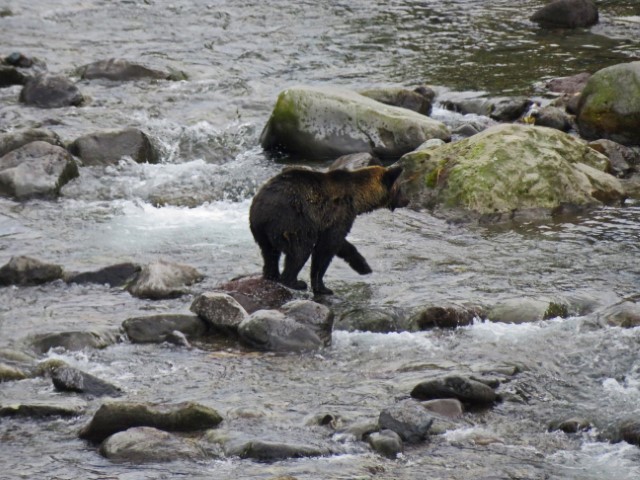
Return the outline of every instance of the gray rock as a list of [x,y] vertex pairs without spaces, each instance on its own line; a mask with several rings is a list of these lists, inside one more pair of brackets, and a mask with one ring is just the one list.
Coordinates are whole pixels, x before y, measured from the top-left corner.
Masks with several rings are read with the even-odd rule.
[[0,417],[15,416],[37,418],[56,416],[65,417],[74,417],[83,414],[87,406],[86,402],[78,399],[65,399],[61,400],[31,400],[27,402],[15,402],[8,404],[0,403]]
[[560,27],[569,28],[575,28],[588,27],[598,22],[598,10],[595,4],[592,0],[554,0],[537,11],[532,16],[530,20],[546,28],[556,28]]
[[257,276],[254,275],[237,278],[217,286],[215,290],[220,290],[231,296],[249,313],[262,309],[277,309],[287,302],[293,299],[292,291],[279,283],[264,279],[261,275]]
[[503,98],[497,98],[492,100],[493,106],[489,116],[493,119],[500,122],[508,122],[516,120],[522,116],[532,104],[531,100],[525,97],[505,97]]
[[67,78],[60,76],[47,74],[43,74],[29,78],[20,93],[20,101],[25,104],[42,108],[57,108],[71,106],[79,106],[83,104],[85,100],[77,86]]
[[190,338],[198,338],[206,334],[208,329],[207,326],[200,317],[193,315],[167,314],[161,314],[152,316],[129,318],[123,322],[123,327],[129,339],[133,343],[161,343],[165,341],[170,341],[169,338],[176,331],[180,332]]
[[197,296],[191,304],[190,310],[204,320],[213,328],[227,332],[236,333],[241,322],[247,318],[248,314],[240,304],[232,297],[224,293],[214,292],[208,292]]
[[440,99],[442,104],[446,109],[458,112],[464,115],[472,114],[489,117],[494,120],[502,122],[507,122],[515,120],[524,114],[533,101],[525,97],[484,97],[477,93],[473,92],[449,92],[442,95]]
[[223,419],[216,410],[196,403],[189,402],[172,405],[156,405],[143,403],[123,402],[103,403],[89,423],[80,432],[80,438],[95,442],[100,442],[115,433],[134,427],[146,426],[168,431],[175,431],[186,432],[204,430],[216,427]]
[[568,419],[555,423],[550,426],[550,431],[560,430],[566,433],[576,433],[589,430],[591,427],[591,423],[587,420],[583,418],[577,417],[573,417]]
[[412,315],[409,322],[413,330],[424,330],[432,328],[456,328],[462,326],[470,325],[477,318],[481,318],[485,315],[481,308],[477,307],[467,307],[452,304],[448,305],[433,305],[422,307]]
[[62,147],[62,143],[58,135],[52,131],[44,129],[26,129],[22,130],[0,134],[0,157],[2,157],[8,153],[32,142],[39,141],[43,141],[58,146]]
[[372,449],[382,455],[391,458],[396,458],[397,454],[402,453],[404,447],[402,439],[397,433],[391,430],[386,429],[379,432],[372,433],[367,440]]
[[487,318],[493,322],[510,323],[516,324],[533,322],[541,320],[559,317],[564,318],[569,317],[569,307],[567,303],[562,300],[552,300],[540,298],[515,298],[505,300],[493,306],[487,313]]
[[607,139],[599,139],[588,144],[591,148],[604,155],[610,160],[610,167],[609,172],[619,178],[626,177],[635,170],[640,163],[640,153],[633,149]]
[[0,286],[13,285],[20,285],[22,286],[43,284],[61,278],[63,274],[63,268],[58,265],[45,263],[37,259],[25,256],[17,256],[10,259],[8,263],[0,267]]
[[430,139],[426,141],[416,148],[414,151],[420,151],[427,150],[440,147],[446,143],[444,141],[440,139],[435,138],[434,139]]
[[379,425],[382,430],[386,429],[391,430],[398,434],[406,443],[416,443],[424,440],[428,435],[434,421],[434,415],[426,410],[420,403],[412,399],[408,399],[397,403],[382,410],[379,417]]
[[365,90],[358,92],[362,95],[387,105],[403,108],[425,115],[430,115],[432,110],[432,103],[435,93],[427,87],[423,87],[425,94],[421,93],[423,90],[418,91],[401,88],[378,88]]
[[404,324],[406,315],[402,309],[392,307],[363,307],[349,310],[340,315],[334,326],[335,330],[358,331],[366,331],[378,333],[387,333],[407,330]]
[[452,398],[445,398],[443,399],[438,399],[421,402],[421,405],[427,410],[446,418],[455,419],[461,417],[465,411],[462,404],[458,399]]
[[382,165],[381,161],[376,157],[370,153],[366,152],[361,152],[341,156],[334,161],[328,168],[329,171],[338,169],[349,170],[350,171],[369,166]]
[[120,333],[120,329],[99,329],[101,330],[83,331],[71,331],[56,333],[50,333],[35,335],[31,342],[32,347],[36,353],[44,354],[53,348],[62,348],[69,351],[74,351],[83,350],[89,348],[101,349],[114,344],[119,340]]
[[0,363],[0,383],[10,381],[22,380],[27,378],[27,376],[21,369],[8,365],[4,363]]
[[460,400],[463,404],[478,405],[489,405],[499,400],[495,390],[480,382],[463,377],[452,375],[422,382],[415,386],[411,392],[411,396],[418,399],[423,400],[454,398]]
[[538,110],[534,117],[535,121],[535,125],[552,128],[566,132],[570,130],[574,127],[574,123],[571,117],[566,112],[559,108],[552,106],[547,106]]
[[100,454],[114,462],[136,464],[172,462],[178,460],[204,460],[206,456],[202,449],[192,440],[186,439],[164,431],[149,427],[136,427],[116,433],[107,438],[100,446]]
[[53,369],[51,376],[54,387],[60,391],[81,393],[92,396],[118,396],[122,394],[122,389],[92,375],[72,367],[66,366]]
[[56,197],[63,185],[79,175],[78,167],[74,159],[65,149],[43,141],[36,141],[27,144],[8,153],[0,158],[0,195],[11,196],[19,200],[43,197]]
[[640,305],[634,302],[628,301],[625,301],[608,306],[598,312],[596,316],[598,320],[601,324],[626,328],[632,328],[640,326]]
[[240,323],[238,330],[241,340],[251,346],[260,350],[282,352],[296,352],[318,350],[324,346],[324,342],[313,329],[306,325],[300,323],[294,319],[286,316],[282,312],[274,310],[258,310]]
[[640,421],[636,420],[627,420],[620,425],[619,430],[619,434],[620,438],[628,443],[633,445],[640,446]]
[[93,79],[106,79],[114,81],[126,81],[146,79],[169,79],[170,73],[150,68],[138,63],[123,59],[115,59],[110,59],[97,61],[80,67],[78,72],[81,78],[90,80]]
[[544,86],[551,92],[567,94],[571,95],[578,94],[583,90],[588,80],[591,76],[591,74],[587,72],[583,72],[575,75],[564,77],[555,78],[548,81]]
[[136,297],[156,300],[157,299],[175,298],[188,292],[186,287],[202,280],[203,276],[198,270],[193,267],[162,260],[158,260],[143,267],[135,279],[128,285],[127,290],[130,294]]
[[294,300],[282,306],[280,311],[293,320],[312,329],[323,342],[325,346],[330,345],[332,331],[334,314],[329,308],[324,305],[308,300]]
[[64,278],[65,282],[78,284],[93,283],[114,287],[123,286],[135,276],[139,273],[141,269],[139,265],[128,263],[123,263],[106,267],[96,271],[86,272],[72,272],[65,273]]
[[480,131],[473,124],[466,123],[452,130],[452,136],[456,136],[464,138],[467,138],[476,134]]
[[159,153],[145,133],[136,128],[128,128],[123,130],[95,133],[77,138],[69,147],[69,151],[80,158],[85,166],[108,165],[116,164],[125,156],[131,157],[136,163],[159,163]]

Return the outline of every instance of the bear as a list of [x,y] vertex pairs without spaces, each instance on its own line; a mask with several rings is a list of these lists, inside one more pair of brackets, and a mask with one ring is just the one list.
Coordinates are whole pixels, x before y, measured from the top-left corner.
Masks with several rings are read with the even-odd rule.
[[[311,255],[311,287],[315,295],[329,295],[334,293],[324,285],[323,278],[334,256],[344,259],[359,275],[373,272],[366,260],[346,238],[357,216],[381,208],[395,209],[409,205],[397,181],[403,167],[370,166],[354,170],[333,170],[324,172],[301,168],[289,168],[267,181],[254,196],[249,213],[250,228],[254,238],[260,249],[264,261],[263,274],[264,279],[276,281],[292,289],[305,290],[308,284],[296,278]],[[283,252],[285,256],[284,269],[279,272],[279,259]]]

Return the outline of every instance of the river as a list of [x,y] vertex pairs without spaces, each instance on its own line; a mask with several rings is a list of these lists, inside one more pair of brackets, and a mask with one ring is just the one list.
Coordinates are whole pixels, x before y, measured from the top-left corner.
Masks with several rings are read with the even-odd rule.
[[[480,321],[457,330],[383,334],[335,331],[331,347],[317,354],[285,355],[255,354],[225,342],[185,349],[169,345],[135,345],[125,342],[102,350],[46,353],[121,386],[128,400],[158,402],[197,401],[221,411],[227,428],[274,432],[297,439],[327,435],[307,426],[310,417],[327,412],[352,420],[376,418],[381,409],[407,394],[416,383],[435,374],[518,367],[521,371],[507,388],[520,395],[522,402],[503,402],[490,411],[464,416],[464,426],[423,444],[408,446],[399,460],[384,459],[359,442],[335,440],[344,453],[328,457],[290,460],[269,464],[233,459],[146,465],[115,465],[76,436],[89,417],[47,420],[0,418],[0,478],[111,479],[194,478],[249,479],[291,475],[299,479],[516,479],[640,479],[640,448],[623,443],[608,443],[598,435],[621,420],[640,415],[640,330],[598,325],[594,311],[637,295],[640,282],[640,203],[630,200],[621,208],[604,208],[569,219],[504,226],[457,225],[411,209],[373,212],[358,219],[349,237],[373,267],[374,274],[361,278],[340,261],[333,262],[325,279],[341,309],[356,306],[417,307],[430,303],[454,302],[488,305],[514,298],[561,298],[586,308],[567,317],[515,325]],[[259,185],[283,167],[263,153],[257,141],[280,90],[300,84],[339,85],[354,88],[430,85],[456,91],[475,91],[498,95],[538,95],[545,80],[640,58],[640,7],[635,0],[599,1],[601,23],[585,31],[543,31],[527,20],[543,2],[531,0],[256,1],[8,0],[12,15],[0,17],[0,43],[4,56],[16,50],[46,61],[49,71],[73,77],[76,67],[114,56],[186,72],[188,81],[80,81],[77,86],[91,99],[85,107],[44,110],[18,104],[19,87],[0,89],[0,131],[45,126],[69,142],[83,134],[129,126],[145,130],[163,153],[157,166],[124,161],[113,167],[82,167],[80,177],[66,185],[59,200],[19,202],[0,198],[0,265],[15,255],[27,255],[83,272],[126,261],[143,264],[161,258],[194,266],[207,276],[193,293],[209,290],[232,277],[261,271],[261,259],[248,227],[248,206]],[[56,282],[42,286],[0,289],[0,348],[20,349],[28,338],[42,332],[118,326],[128,317],[170,312],[187,313],[193,296],[154,302],[137,299],[118,289]],[[60,397],[46,378],[0,384],[1,401]],[[575,436],[546,431],[550,421],[575,416],[591,418],[593,430]],[[433,115],[448,124],[459,118],[436,105]],[[248,420],[242,410],[259,412]]]

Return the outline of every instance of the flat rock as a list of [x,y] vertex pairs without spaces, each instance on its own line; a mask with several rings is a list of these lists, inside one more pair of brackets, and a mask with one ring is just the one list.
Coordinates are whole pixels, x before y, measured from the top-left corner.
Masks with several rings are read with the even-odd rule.
[[498,397],[494,390],[485,384],[480,382],[463,377],[452,375],[422,382],[415,386],[411,392],[411,396],[420,400],[427,400],[449,398],[456,398],[465,404],[478,405],[490,405],[497,401]]
[[20,101],[25,104],[42,108],[57,108],[71,106],[79,106],[83,104],[85,99],[76,85],[66,77],[48,74],[41,74],[28,79],[20,93]]
[[234,279],[230,281],[217,286],[215,290],[220,290],[234,298],[249,314],[261,309],[277,309],[287,302],[293,299],[293,292],[279,283],[264,279],[261,275],[257,276],[253,275]]
[[120,329],[98,329],[87,331],[71,331],[52,333],[39,334],[35,335],[31,341],[31,345],[35,352],[43,354],[54,348],[62,348],[68,351],[74,351],[83,350],[89,348],[101,349],[114,344],[119,340],[120,334]]
[[160,343],[166,341],[177,331],[183,333],[186,337],[191,339],[200,337],[206,334],[208,330],[206,323],[199,317],[195,315],[173,314],[161,314],[158,315],[130,318],[123,322],[123,327],[129,339],[133,343]]
[[17,256],[10,259],[8,263],[0,267],[0,286],[13,285],[18,285],[22,286],[43,284],[61,278],[63,274],[62,266],[46,263],[34,258],[25,256]]
[[187,287],[197,282],[200,282],[204,277],[198,270],[193,267],[163,260],[158,260],[147,265],[143,266],[140,272],[134,280],[128,285],[127,290],[132,295],[139,298],[156,299],[174,298],[187,293]]
[[78,72],[83,79],[105,79],[115,81],[128,81],[146,79],[168,79],[171,73],[150,68],[142,64],[124,59],[117,59],[113,58],[97,61],[80,67]]
[[137,275],[142,268],[138,265],[127,262],[106,267],[95,271],[83,272],[71,272],[65,273],[64,278],[65,282],[80,284],[92,283],[117,287],[125,285]]
[[87,406],[86,402],[78,399],[71,399],[55,400],[32,400],[25,402],[6,403],[0,402],[0,417],[7,416],[17,416],[35,418],[49,417],[53,416],[68,417],[74,417],[83,414]]

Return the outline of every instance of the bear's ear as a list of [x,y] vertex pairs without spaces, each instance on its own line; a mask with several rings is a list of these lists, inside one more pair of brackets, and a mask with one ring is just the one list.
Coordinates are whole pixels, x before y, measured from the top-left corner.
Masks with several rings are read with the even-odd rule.
[[383,182],[386,186],[389,190],[393,185],[404,169],[400,166],[394,166],[386,169],[386,170],[383,176]]

